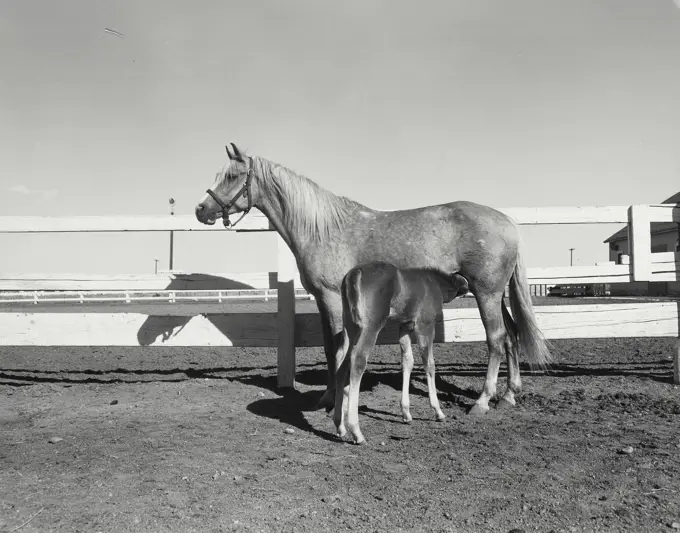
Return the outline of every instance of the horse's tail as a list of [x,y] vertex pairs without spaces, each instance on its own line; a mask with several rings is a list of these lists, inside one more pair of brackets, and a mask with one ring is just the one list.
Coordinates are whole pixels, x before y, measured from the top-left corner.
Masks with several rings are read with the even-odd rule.
[[[513,336],[518,343],[521,351],[526,357],[531,367],[545,368],[549,365],[552,359],[548,343],[538,325],[533,309],[526,272],[521,253],[521,240],[518,247],[517,261],[509,283],[510,295],[510,304],[514,318],[506,317],[508,311],[503,303],[504,313],[504,320],[509,333]],[[514,322],[515,327],[508,328],[508,320]]]

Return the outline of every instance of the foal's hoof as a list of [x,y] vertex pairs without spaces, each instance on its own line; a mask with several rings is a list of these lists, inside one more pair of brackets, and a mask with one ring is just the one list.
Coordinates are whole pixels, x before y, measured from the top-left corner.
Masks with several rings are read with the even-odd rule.
[[365,438],[361,437],[361,438],[354,441],[354,444],[357,445],[365,445],[366,443],[367,442]]
[[507,400],[503,398],[502,398],[497,402],[496,406],[496,410],[509,410],[514,408],[515,406]]
[[412,417],[409,413],[408,415],[403,415],[402,419],[404,424],[410,424],[412,421]]
[[445,420],[446,419],[446,415],[443,413],[439,413],[435,415],[435,417],[436,421],[441,422]]
[[481,407],[479,404],[474,404],[470,410],[468,411],[468,415],[477,416],[482,416],[486,414],[489,409]]

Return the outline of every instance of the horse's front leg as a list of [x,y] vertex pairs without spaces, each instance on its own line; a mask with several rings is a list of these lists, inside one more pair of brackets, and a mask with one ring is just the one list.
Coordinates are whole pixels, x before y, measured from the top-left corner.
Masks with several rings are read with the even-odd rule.
[[336,360],[336,381],[335,404],[333,410],[331,411],[336,429],[337,435],[341,438],[345,436],[347,432],[345,426],[345,413],[348,405],[349,389],[349,377],[350,349],[355,336],[354,328],[350,327],[349,329],[345,328],[343,332],[342,349],[337,353]]
[[331,414],[335,401],[335,391],[336,379],[335,375],[337,354],[342,348],[342,301],[340,295],[335,293],[325,293],[317,298],[317,305],[319,310],[322,328],[324,344],[324,351],[326,356],[328,377],[327,378],[327,388],[317,403],[316,409],[325,408],[328,413]]

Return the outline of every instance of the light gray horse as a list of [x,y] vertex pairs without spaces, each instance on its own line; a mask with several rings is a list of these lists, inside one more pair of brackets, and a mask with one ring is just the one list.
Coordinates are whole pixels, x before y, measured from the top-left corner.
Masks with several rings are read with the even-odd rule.
[[[338,196],[322,188],[314,182],[264,158],[246,156],[233,143],[226,147],[230,162],[217,173],[214,183],[195,209],[197,220],[212,225],[220,216],[228,226],[230,214],[245,213],[255,206],[267,217],[294,254],[304,288],[316,298],[322,323],[328,372],[327,388],[317,405],[330,411],[334,405],[336,351],[341,348],[342,316],[341,282],[346,273],[356,265],[378,261],[388,262],[401,269],[424,268],[435,270],[446,276],[457,272],[466,279],[476,299],[486,334],[489,359],[484,389],[469,413],[482,414],[489,410],[489,402],[496,394],[499,366],[505,353],[508,368],[507,389],[497,407],[513,406],[521,387],[518,358],[518,348],[533,366],[545,366],[551,357],[548,346],[536,322],[521,254],[518,228],[509,217],[492,208],[466,201],[389,212],[372,209],[347,198]],[[504,319],[504,289],[508,283],[514,321],[508,316]],[[516,330],[517,336],[507,330],[506,324]]]
[[407,423],[411,422],[409,391],[413,360],[411,336],[415,339],[419,346],[426,375],[430,405],[437,420],[442,421],[445,417],[438,400],[435,383],[435,365],[433,353],[436,320],[442,316],[442,305],[467,292],[468,288],[466,279],[457,274],[445,278],[435,271],[412,269],[403,270],[385,262],[375,262],[354,267],[346,275],[342,283],[343,319],[343,348],[338,354],[336,365],[336,397],[333,417],[338,436],[343,437],[346,433],[345,422],[355,443],[360,445],[366,441],[359,427],[358,400],[361,380],[379,333],[390,319],[399,323],[399,340],[402,357],[402,383],[401,406],[403,421]]

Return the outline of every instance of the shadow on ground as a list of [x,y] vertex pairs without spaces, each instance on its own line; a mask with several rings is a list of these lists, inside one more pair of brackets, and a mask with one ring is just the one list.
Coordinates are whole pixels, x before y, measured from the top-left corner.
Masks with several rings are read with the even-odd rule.
[[[95,369],[71,369],[45,370],[33,367],[0,368],[0,384],[14,386],[30,385],[39,383],[96,384],[166,381],[175,382],[193,379],[224,379],[238,381],[252,385],[260,378],[259,386],[277,392],[276,378],[262,375],[271,372],[276,372],[276,365],[258,366],[226,366],[204,367],[199,366],[146,369],[127,368],[121,367],[103,370]],[[672,362],[669,358],[654,361],[635,363],[630,362],[555,364],[545,371],[531,371],[527,365],[521,365],[522,376],[580,377],[634,377],[645,378],[664,383],[672,384]],[[473,389],[460,389],[443,377],[468,377],[483,378],[486,374],[486,364],[474,364],[446,364],[437,366],[437,389],[440,394],[476,398],[477,391]],[[361,391],[370,391],[381,384],[401,391],[401,370],[397,364],[378,362],[370,364],[362,380]],[[309,386],[325,387],[327,374],[325,362],[297,365],[296,382]],[[421,369],[416,366],[412,374],[412,383],[426,383]],[[499,373],[499,384],[505,379],[506,374],[503,367]],[[427,396],[426,391],[412,389],[411,393]]]

